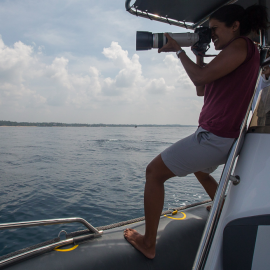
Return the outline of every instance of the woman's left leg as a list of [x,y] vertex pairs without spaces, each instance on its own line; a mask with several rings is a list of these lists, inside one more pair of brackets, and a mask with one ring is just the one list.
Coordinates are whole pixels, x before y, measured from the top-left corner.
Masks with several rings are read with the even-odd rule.
[[209,196],[213,201],[218,185],[214,178],[209,174],[204,172],[198,171],[199,172],[195,172],[194,174],[199,181],[202,185]]
[[132,229],[126,229],[124,232],[124,237],[137,249],[144,254],[147,258],[152,259],[155,257],[156,239],[158,226],[164,202],[164,182],[168,179],[175,176],[167,167],[164,163],[160,154],[147,166],[146,173],[146,179],[144,197],[145,221],[145,234],[143,235],[139,234],[136,230]]

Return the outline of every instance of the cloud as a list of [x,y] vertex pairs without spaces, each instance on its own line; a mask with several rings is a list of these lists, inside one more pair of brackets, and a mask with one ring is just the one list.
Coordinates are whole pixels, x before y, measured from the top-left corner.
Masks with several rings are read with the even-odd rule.
[[5,45],[2,39],[0,39],[0,98],[1,106],[10,106],[12,105],[18,107],[35,107],[45,103],[46,99],[37,93],[35,90],[28,87],[29,80],[30,80],[35,76],[39,74],[36,68],[37,63],[37,59],[32,56],[33,52],[33,48],[30,46],[28,46],[19,41],[15,43],[13,47],[9,47]]
[[111,60],[116,68],[120,69],[117,75],[113,78],[105,78],[103,82],[103,92],[105,95],[118,96],[126,97],[128,101],[132,95],[132,99],[136,98],[144,90],[142,86],[146,84],[144,77],[142,75],[142,69],[141,65],[139,61],[139,56],[135,53],[130,59],[128,56],[128,52],[122,49],[120,45],[116,42],[112,42],[110,48],[104,48],[103,51],[104,56]]
[[[56,107],[58,112],[73,111],[78,117],[77,122],[81,122],[79,119],[80,111],[92,110],[101,112],[103,119],[115,113],[119,117],[120,109],[129,110],[131,114],[130,119],[135,119],[139,114],[135,111],[145,112],[150,110],[148,123],[151,123],[152,112],[161,112],[165,115],[160,119],[165,119],[167,114],[181,102],[181,96],[190,98],[190,107],[198,113],[201,101],[189,97],[192,95],[187,93],[193,86],[177,58],[172,55],[165,55],[162,63],[155,67],[149,65],[153,69],[150,76],[144,76],[139,56],[135,54],[129,56],[128,51],[123,49],[117,42],[112,42],[110,46],[103,49],[102,53],[106,59],[104,63],[114,69],[115,76],[104,76],[99,68],[89,63],[88,69],[81,73],[76,73],[76,70],[70,71],[70,60],[63,56],[56,57],[48,64],[44,62],[45,56],[41,53],[42,49],[38,47],[36,52],[33,47],[18,41],[12,46],[6,46],[1,38],[0,40],[0,94],[1,107],[9,110],[11,105],[16,112],[22,113],[30,108],[35,108],[36,116],[52,115]],[[141,122],[146,119],[145,115],[141,115]],[[41,121],[39,118],[31,121]],[[63,118],[63,122],[70,122]],[[104,122],[110,123],[110,119]]]
[[[110,48],[104,48],[103,53],[106,57],[112,60],[116,67],[121,68],[119,72],[114,79],[110,78],[106,78],[105,81],[108,87],[105,92],[109,95],[110,91],[123,95],[124,93],[129,95],[132,93],[134,97],[136,94],[140,95],[155,94],[166,94],[166,92],[174,90],[174,86],[168,86],[166,82],[165,78],[161,77],[157,78],[145,78],[142,73],[142,67],[139,61],[139,56],[135,53],[130,59],[128,56],[128,51],[123,50],[120,45],[116,42],[112,42]],[[176,77],[181,69],[178,65],[177,67],[178,62],[173,60],[175,57],[166,55],[165,60],[166,65],[170,66],[175,73]],[[174,64],[173,66],[169,64],[170,60]],[[121,90],[126,87],[125,91]]]
[[153,79],[149,81],[146,87],[147,90],[149,94],[155,94],[153,95],[162,94],[166,94],[166,92],[174,90],[174,86],[168,86],[164,78],[159,78],[157,79]]

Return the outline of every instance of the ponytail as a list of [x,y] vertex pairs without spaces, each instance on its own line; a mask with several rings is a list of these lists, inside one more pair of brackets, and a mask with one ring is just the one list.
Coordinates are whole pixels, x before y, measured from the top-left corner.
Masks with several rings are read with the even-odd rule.
[[227,5],[222,7],[212,14],[211,13],[210,19],[216,19],[221,22],[224,22],[227,27],[231,27],[235,21],[240,21],[240,35],[247,36],[252,30],[258,34],[260,30],[267,29],[269,25],[268,19],[267,8],[261,5],[253,5],[249,7],[245,10],[242,6],[235,4]]

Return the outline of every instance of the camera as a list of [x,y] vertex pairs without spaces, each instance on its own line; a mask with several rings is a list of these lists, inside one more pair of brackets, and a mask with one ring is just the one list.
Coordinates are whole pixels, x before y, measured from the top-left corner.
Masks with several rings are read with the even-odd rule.
[[[211,41],[211,32],[210,28],[206,27],[199,27],[195,29],[194,33],[167,33],[182,47],[186,47],[195,46],[198,51],[205,51],[209,48],[209,44]],[[164,46],[169,40],[164,36],[164,33],[154,33],[143,31],[137,31],[136,38],[136,51],[143,50],[149,50],[153,48],[160,48]]]

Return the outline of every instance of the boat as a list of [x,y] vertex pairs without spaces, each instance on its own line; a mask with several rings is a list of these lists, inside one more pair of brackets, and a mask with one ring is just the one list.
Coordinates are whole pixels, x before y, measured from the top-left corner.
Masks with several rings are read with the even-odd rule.
[[[91,269],[95,270],[112,269],[166,269],[197,270],[201,269],[210,270],[237,270],[242,269],[261,270],[270,268],[270,257],[268,253],[270,246],[270,202],[269,198],[270,186],[269,176],[270,172],[270,146],[269,142],[270,134],[270,122],[269,118],[270,104],[270,86],[260,92],[254,111],[250,118],[251,101],[241,127],[239,138],[235,141],[223,170],[214,201],[207,201],[167,211],[162,213],[158,230],[156,258],[152,260],[148,259],[128,243],[123,236],[124,228],[131,227],[143,233],[145,225],[144,217],[96,228],[82,218],[73,218],[40,220],[0,224],[0,230],[19,228],[79,222],[85,226],[85,230],[68,233],[60,230],[58,237],[31,247],[0,257],[0,268],[12,270],[19,269]],[[127,11],[134,15],[193,30],[207,22],[209,15],[221,6],[237,2],[236,0],[210,0],[206,1],[194,0],[187,1],[183,0],[158,0],[154,1],[146,0],[136,0],[132,6],[130,0],[126,0],[125,6]],[[260,38],[261,67],[269,65],[270,61],[265,61],[266,54],[270,47],[265,32],[261,31]],[[246,7],[256,3],[267,5],[270,11],[269,1],[239,0],[237,3]],[[258,85],[261,69],[260,69],[256,86]],[[211,204],[211,211],[206,210]]]

